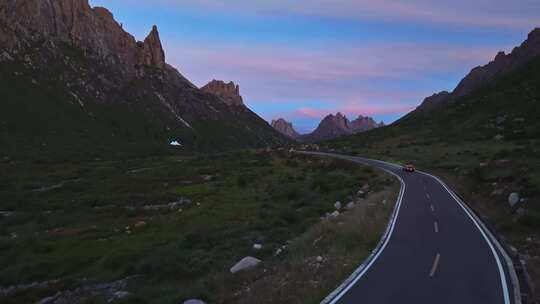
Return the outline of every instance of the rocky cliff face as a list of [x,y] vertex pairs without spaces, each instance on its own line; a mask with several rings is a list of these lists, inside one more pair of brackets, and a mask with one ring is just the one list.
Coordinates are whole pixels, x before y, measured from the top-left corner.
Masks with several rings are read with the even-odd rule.
[[349,129],[354,133],[356,133],[368,131],[375,128],[383,127],[384,123],[383,122],[377,123],[373,118],[365,116],[360,115],[357,119],[354,120],[349,123]]
[[315,131],[309,134],[298,137],[300,141],[315,142],[327,140],[339,137],[358,133],[367,131],[384,126],[384,123],[377,123],[370,117],[365,117],[360,115],[357,119],[349,122],[348,118],[340,113],[334,115],[330,114],[323,119]]
[[271,125],[274,129],[290,138],[295,139],[299,137],[300,136],[293,127],[292,123],[288,122],[282,118],[280,118],[276,120],[272,120]]
[[498,77],[506,74],[522,66],[536,57],[540,55],[540,28],[537,28],[530,32],[527,39],[518,47],[514,48],[510,54],[506,54],[500,51],[491,62],[486,65],[477,67],[471,70],[469,74],[464,77],[452,92],[441,92],[425,99],[419,107],[408,115],[406,117],[419,113],[426,113],[443,105],[466,95],[485,86]]
[[234,84],[232,81],[228,83],[218,80],[213,80],[201,88],[202,91],[213,94],[221,98],[227,104],[231,106],[244,106],[243,99],[240,94],[240,90],[239,85]]
[[43,39],[61,41],[80,48],[89,55],[109,60],[113,63],[120,63],[127,72],[133,72],[136,65],[147,65],[161,68],[165,66],[165,57],[156,27],[155,26],[144,42],[137,42],[133,36],[123,30],[122,26],[115,21],[111,12],[102,7],[91,8],[86,0],[62,0],[48,1],[26,0],[3,0],[0,4],[0,18],[3,25],[0,31],[0,43],[9,48],[24,47],[25,42]]
[[506,54],[503,52],[499,52],[494,59],[488,64],[484,66],[474,68],[458,85],[452,93],[452,98],[459,98],[483,86],[498,76],[503,75],[521,66],[537,56],[540,56],[540,28],[537,28],[530,32],[527,39],[518,47],[514,48],[510,54]]
[[[122,25],[115,21],[111,12],[101,7],[90,7],[87,0],[0,0],[0,80],[4,83],[27,83],[27,87],[34,89],[44,96],[54,95],[56,99],[47,109],[57,109],[56,115],[72,115],[61,111],[70,111],[74,109],[62,107],[64,103],[79,105],[89,118],[96,114],[91,110],[93,106],[112,105],[122,109],[125,116],[134,115],[155,122],[156,131],[152,137],[165,142],[174,134],[183,137],[185,143],[198,147],[204,142],[243,146],[264,146],[287,141],[262,119],[245,107],[230,107],[222,101],[230,96],[235,104],[241,104],[237,86],[223,92],[225,97],[220,97],[198,89],[166,62],[158,30],[155,25],[144,41],[136,41],[134,37],[123,30]],[[77,129],[77,126],[63,126],[66,130]],[[94,116],[92,125],[102,121]],[[25,115],[24,119],[37,121],[32,117]],[[56,129],[47,134],[55,134]]]

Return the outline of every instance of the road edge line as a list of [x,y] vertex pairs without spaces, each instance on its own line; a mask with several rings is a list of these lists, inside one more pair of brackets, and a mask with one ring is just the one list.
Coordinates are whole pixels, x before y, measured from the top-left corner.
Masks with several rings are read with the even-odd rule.
[[[442,185],[445,189],[461,207],[481,232],[491,249],[496,259],[501,277],[501,282],[503,286],[503,291],[505,298],[505,303],[511,304],[508,293],[509,291],[504,269],[501,269],[502,264],[497,253],[497,250],[501,255],[506,265],[510,276],[510,280],[512,284],[514,304],[522,304],[520,285],[514,265],[508,254],[498,240],[482,221],[468,205],[455,193],[438,177],[429,173],[420,171],[420,173],[424,174],[433,178]],[[496,251],[493,247],[493,244],[497,249]]]
[[400,176],[389,170],[371,165],[355,157],[355,160],[348,159],[346,155],[306,152],[298,151],[299,153],[311,155],[316,155],[337,158],[373,167],[384,171],[397,178],[401,186],[391,218],[381,239],[375,248],[359,267],[340,285],[324,299],[319,304],[334,304],[354,285],[369,269],[383,251],[387,245],[393,232],[401,207],[402,201],[406,186],[404,181]]

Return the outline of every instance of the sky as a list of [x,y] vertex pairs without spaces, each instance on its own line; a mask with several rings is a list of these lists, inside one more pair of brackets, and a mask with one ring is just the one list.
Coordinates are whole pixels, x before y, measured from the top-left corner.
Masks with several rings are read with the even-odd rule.
[[239,84],[246,105],[268,121],[280,117],[293,122],[294,127],[301,133],[311,132],[326,114],[341,112],[352,120],[360,114],[390,123],[415,108],[426,97],[443,90],[452,91],[457,84],[473,67],[489,63],[498,51],[509,51],[522,42],[533,28],[540,27],[540,1],[536,0],[376,0],[97,0],[90,0],[91,5],[107,7],[126,30],[142,41],[153,25],[157,25],[166,54],[166,60],[199,88],[214,78]]

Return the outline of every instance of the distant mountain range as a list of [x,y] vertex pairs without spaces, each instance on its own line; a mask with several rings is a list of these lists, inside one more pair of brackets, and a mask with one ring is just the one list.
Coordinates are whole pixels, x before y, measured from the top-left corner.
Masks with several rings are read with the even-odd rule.
[[63,153],[67,150],[89,151],[128,150],[129,145],[146,145],[150,151],[159,146],[166,146],[169,141],[178,140],[186,149],[211,149],[231,147],[261,147],[286,143],[287,139],[244,105],[238,86],[214,80],[200,90],[166,62],[157,27],[154,26],[144,41],[137,41],[115,21],[111,12],[101,7],[90,7],[88,0],[5,0],[0,2],[0,76],[2,101],[0,139],[6,154],[34,151],[39,154],[50,152]]
[[367,131],[384,126],[383,122],[378,123],[371,117],[360,116],[356,119],[350,122],[348,118],[340,113],[335,115],[331,114],[327,116],[321,121],[316,129],[312,133],[301,135],[295,131],[291,123],[286,121],[282,118],[272,121],[271,125],[278,131],[287,136],[298,141],[305,142],[318,142]]

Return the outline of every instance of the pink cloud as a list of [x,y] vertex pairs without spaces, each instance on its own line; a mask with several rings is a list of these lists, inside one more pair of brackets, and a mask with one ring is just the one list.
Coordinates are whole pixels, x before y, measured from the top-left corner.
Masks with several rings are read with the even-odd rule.
[[[223,44],[214,43],[211,48],[204,44],[184,42],[180,45],[166,44],[168,60],[200,87],[213,78],[235,81],[240,84],[242,93],[247,101],[258,101],[271,100],[275,102],[295,100],[340,100],[344,102],[351,102],[360,100],[421,99],[432,92],[431,88],[421,89],[421,78],[434,74],[465,74],[471,67],[488,61],[496,53],[497,49],[415,44],[373,44],[368,46],[348,45],[335,45],[330,49],[307,49],[279,47],[269,49],[263,46],[254,46]],[[382,90],[370,86],[371,82],[386,81],[397,83],[418,79],[418,84],[405,90]]]

